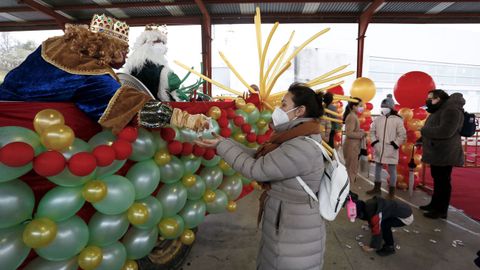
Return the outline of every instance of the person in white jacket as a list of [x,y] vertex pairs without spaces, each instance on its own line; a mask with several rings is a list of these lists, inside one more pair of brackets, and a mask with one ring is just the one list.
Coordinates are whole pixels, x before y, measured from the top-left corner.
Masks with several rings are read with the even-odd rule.
[[384,165],[387,165],[390,178],[389,197],[393,199],[395,194],[396,176],[396,168],[399,158],[399,148],[406,140],[406,131],[403,123],[403,119],[394,109],[390,102],[386,99],[384,99],[381,104],[381,115],[374,120],[372,124],[370,133],[371,139],[371,145],[374,149],[375,169],[375,180],[374,189],[367,191],[367,194],[372,195],[381,194],[381,171]]

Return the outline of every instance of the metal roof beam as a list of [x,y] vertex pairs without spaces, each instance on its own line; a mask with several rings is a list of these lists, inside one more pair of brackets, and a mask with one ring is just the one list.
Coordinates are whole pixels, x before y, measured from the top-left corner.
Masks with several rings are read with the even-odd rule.
[[27,5],[33,9],[45,14],[55,19],[58,25],[59,24],[62,29],[66,23],[71,21],[71,19],[66,17],[63,15],[55,11],[45,3],[39,0],[18,0],[18,3],[26,4]]

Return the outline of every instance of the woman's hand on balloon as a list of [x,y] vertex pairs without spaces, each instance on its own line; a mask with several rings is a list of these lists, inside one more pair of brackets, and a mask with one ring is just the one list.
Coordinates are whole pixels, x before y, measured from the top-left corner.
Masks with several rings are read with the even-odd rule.
[[215,137],[212,139],[207,139],[200,137],[199,140],[195,140],[194,142],[198,145],[202,147],[211,148],[216,148],[216,147],[220,142],[220,141],[224,140],[224,138],[214,133],[211,134]]

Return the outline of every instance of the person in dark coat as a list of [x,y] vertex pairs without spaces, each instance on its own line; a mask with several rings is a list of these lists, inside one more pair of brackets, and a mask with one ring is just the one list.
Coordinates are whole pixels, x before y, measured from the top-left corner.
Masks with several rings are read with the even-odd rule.
[[451,175],[453,166],[462,166],[464,163],[464,154],[461,143],[460,131],[464,122],[463,107],[466,101],[460,93],[455,93],[450,96],[442,90],[434,90],[428,93],[428,98],[426,102],[427,110],[430,114],[424,126],[421,130],[422,137],[423,151],[422,161],[430,165],[432,175],[434,183],[434,189],[431,201],[428,205],[421,206],[420,209],[427,211],[423,216],[434,219],[441,218],[446,218],[450,201],[451,193]]
[[[371,251],[376,250],[376,253],[381,256],[387,256],[395,253],[395,247],[391,227],[401,227],[409,225],[413,222],[413,214],[410,206],[402,202],[395,200],[388,200],[379,196],[375,196],[367,201],[356,200],[357,218],[368,221],[372,234],[370,244],[362,247],[366,251]],[[383,239],[384,244],[382,247],[382,240]]]

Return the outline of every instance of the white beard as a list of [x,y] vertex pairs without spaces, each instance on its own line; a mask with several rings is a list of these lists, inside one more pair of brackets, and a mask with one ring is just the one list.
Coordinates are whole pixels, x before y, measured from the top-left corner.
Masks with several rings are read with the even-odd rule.
[[145,62],[148,60],[156,64],[163,65],[165,69],[168,65],[168,61],[165,56],[167,50],[167,46],[162,43],[145,43],[135,48],[131,55],[128,57],[126,63],[124,67],[125,72],[131,74],[133,70],[137,69],[141,69]]

